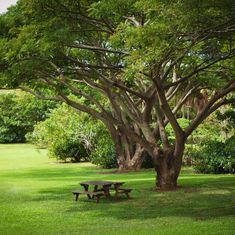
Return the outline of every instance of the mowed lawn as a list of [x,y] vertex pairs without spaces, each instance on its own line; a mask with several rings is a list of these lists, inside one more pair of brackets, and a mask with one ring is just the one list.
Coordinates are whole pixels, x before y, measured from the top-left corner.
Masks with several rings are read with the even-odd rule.
[[[151,170],[144,170],[140,172],[120,174],[104,174],[109,170],[103,170],[88,163],[74,164],[54,164],[54,159],[48,159],[45,150],[36,150],[32,145],[0,145],[0,235],[7,235],[32,235],[40,234],[51,235],[66,234],[70,235],[75,234],[83,235],[88,234],[96,235],[129,234],[148,235],[167,234],[182,235],[199,234],[212,235],[235,234],[235,175],[204,175],[194,174],[190,168],[184,168],[178,182],[183,187],[175,192],[154,192],[155,172]],[[125,181],[128,188],[133,188],[132,198],[128,200],[124,196],[117,200],[109,200],[101,198],[99,205],[82,195],[78,202],[74,201],[71,191],[78,188],[81,180],[117,180]]]

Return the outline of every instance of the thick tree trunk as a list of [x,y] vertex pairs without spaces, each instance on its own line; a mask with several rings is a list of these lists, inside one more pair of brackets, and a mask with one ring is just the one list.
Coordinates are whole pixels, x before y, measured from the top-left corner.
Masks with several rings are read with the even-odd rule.
[[181,169],[182,161],[182,157],[180,156],[174,157],[176,156],[170,155],[163,155],[159,157],[156,165],[155,168],[157,174],[156,179],[156,188],[162,190],[175,190],[177,187],[177,180]]

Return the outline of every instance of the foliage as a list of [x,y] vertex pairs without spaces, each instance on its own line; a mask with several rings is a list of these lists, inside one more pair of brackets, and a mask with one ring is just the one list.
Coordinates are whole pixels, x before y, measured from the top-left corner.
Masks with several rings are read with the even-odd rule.
[[[188,139],[185,145],[185,149],[183,159],[183,165],[193,165],[193,156],[198,153],[199,149],[201,152],[202,142],[206,144],[208,140],[216,141],[220,141],[224,142],[228,138],[227,135],[230,136],[234,134],[232,124],[234,120],[232,119],[233,111],[227,107],[223,109],[224,113],[218,112],[213,114],[196,129]],[[179,118],[178,121],[179,125],[183,128],[187,128],[190,122],[190,120],[183,118]],[[175,140],[174,133],[170,125],[167,125],[166,128],[169,138],[173,143]]]
[[102,128],[99,128],[99,132],[95,134],[95,137],[94,146],[90,156],[90,161],[95,164],[98,165],[102,166],[102,167],[107,169],[112,168],[116,168],[118,167],[116,155],[113,142],[112,141],[110,137],[108,132],[104,128],[100,129]]
[[224,142],[214,141],[209,141],[202,143],[202,146],[199,151],[193,153],[194,160],[194,166],[195,168],[198,172],[207,173],[221,174],[228,173],[235,173],[235,136],[233,136],[233,137]]
[[78,115],[78,113],[73,110],[66,105],[62,105],[55,109],[54,109],[46,120],[42,122],[35,126],[34,132],[28,136],[28,140],[30,140],[38,146],[42,148],[43,147],[48,147],[49,155],[63,161],[69,160],[73,161],[78,162],[82,159],[86,159],[89,153],[89,149],[85,147],[85,141],[89,142],[88,138],[82,139],[81,131],[87,118],[88,117],[82,114]]
[[[174,131],[171,125],[169,123],[166,127],[166,131],[168,136],[169,141],[172,143],[174,143],[175,139]],[[188,126],[190,122],[188,119],[184,118],[178,118],[177,120],[178,122],[181,127],[181,128],[185,129],[187,126],[188,128]]]
[[78,112],[66,105],[62,105],[53,110],[48,119],[38,124],[35,128],[33,134],[27,137],[34,143],[40,147],[48,147],[49,155],[59,160],[79,162],[81,160],[89,160],[95,164],[108,168],[116,167],[116,158],[113,144],[109,135],[103,124],[91,118],[85,113]]
[[235,136],[234,129],[235,117],[233,107],[228,107],[225,109],[218,111],[216,115],[216,119],[214,119],[213,127],[216,128],[215,124],[219,120],[219,125],[220,129],[219,129],[218,133],[225,133],[225,135],[218,135],[217,133],[217,138],[213,139],[213,135],[207,135],[207,141],[204,140],[192,154],[195,162],[195,169],[200,172],[207,173],[235,173]]
[[[134,166],[140,160],[142,152],[147,151],[153,158],[158,170],[157,180],[161,180],[160,174],[167,177],[174,172],[175,176],[169,177],[169,181],[178,179],[180,167],[177,163],[181,162],[186,141],[204,120],[221,106],[234,102],[231,94],[235,89],[233,60],[235,56],[234,37],[234,9],[232,0],[223,0],[207,1],[195,0],[190,2],[183,0],[176,1],[122,0],[81,1],[63,0],[58,1],[50,0],[19,0],[16,6],[0,17],[3,26],[0,31],[0,85],[5,88],[19,87],[43,99],[51,99],[65,103],[74,108],[90,115],[104,123],[109,132],[115,147],[116,155],[121,168],[126,168],[130,165]],[[181,126],[178,119],[181,109],[194,94],[202,95],[204,90],[209,95],[198,105],[199,109],[193,114],[189,123],[185,128]],[[172,132],[169,136],[166,126],[171,126]],[[166,170],[167,174],[162,174],[162,170]],[[168,185],[177,185],[173,182]]]
[[50,111],[55,105],[55,103],[51,101],[47,101],[47,102],[37,99],[33,96],[27,93],[23,92],[16,91],[18,92],[8,92],[0,93],[0,143],[18,143],[25,142],[25,135],[33,130],[34,125],[38,122],[45,119]]
[[75,140],[68,137],[69,138],[56,139],[56,141],[53,141],[53,143],[49,149],[50,152],[52,156],[59,160],[66,161],[69,159],[72,162],[79,162],[82,160],[86,160],[88,157],[88,151],[84,146],[84,145],[79,138],[77,141],[75,138]]
[[220,124],[220,127],[222,136],[222,140],[225,140],[235,135],[235,105],[231,105],[231,106],[218,111],[217,110],[216,117],[217,119]]

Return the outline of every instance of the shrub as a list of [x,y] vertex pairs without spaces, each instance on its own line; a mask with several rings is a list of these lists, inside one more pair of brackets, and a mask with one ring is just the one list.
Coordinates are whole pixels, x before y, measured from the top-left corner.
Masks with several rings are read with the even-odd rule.
[[77,113],[71,108],[65,105],[62,105],[57,108],[53,110],[49,116],[49,118],[35,126],[34,132],[30,135],[27,136],[28,140],[32,142],[41,148],[48,148],[49,156],[55,158],[59,160],[67,161],[78,162],[82,159],[87,159],[89,154],[89,148],[85,146],[85,141],[81,133],[86,121],[86,115]]
[[89,160],[93,163],[101,166],[105,168],[109,168],[116,167],[117,165],[114,147],[110,136],[104,125],[100,122],[91,118],[91,117],[84,113],[79,113],[70,107],[62,105],[53,110],[48,119],[40,123],[36,126],[32,134],[27,138],[40,147],[48,147],[49,157],[53,157],[59,160],[77,162],[81,160]]
[[193,153],[194,164],[194,168],[199,172],[204,173],[213,173],[217,174],[226,173],[235,173],[235,136],[233,136],[233,137],[224,142],[217,141],[213,141],[211,140],[203,143],[201,149]]
[[96,133],[96,137],[93,144],[94,144],[92,152],[90,156],[90,159],[93,164],[99,165],[103,167],[108,169],[111,168],[116,168],[118,167],[116,155],[114,145],[112,142],[111,138],[105,128],[101,128],[101,126],[100,125],[98,129],[99,129]]
[[84,145],[80,140],[74,141],[69,138],[64,138],[59,141],[53,142],[53,146],[52,146],[50,151],[52,156],[59,160],[75,162],[79,162],[82,160],[86,160],[88,157],[88,152]]

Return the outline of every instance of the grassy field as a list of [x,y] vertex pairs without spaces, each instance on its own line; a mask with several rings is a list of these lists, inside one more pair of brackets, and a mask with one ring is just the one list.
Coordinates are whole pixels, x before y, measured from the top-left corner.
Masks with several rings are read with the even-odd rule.
[[[52,235],[64,234],[95,235],[129,234],[148,235],[154,234],[181,235],[201,234],[210,235],[228,235],[235,234],[235,175],[196,175],[189,169],[183,169],[178,183],[183,187],[175,192],[153,192],[155,174],[153,170],[145,170],[137,173],[119,174],[102,174],[106,171],[87,163],[77,164],[54,164],[52,159],[47,159],[45,150],[38,151],[29,145],[0,145],[0,235],[35,235],[39,234]],[[126,181],[126,186],[134,189],[131,194],[132,198],[128,200],[123,196],[118,200],[109,200],[101,198],[99,205],[82,195],[78,202],[74,201],[71,193],[73,189],[79,188],[79,182],[93,179]]]

